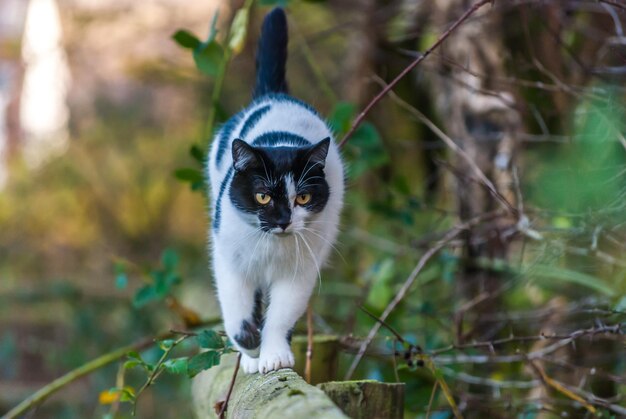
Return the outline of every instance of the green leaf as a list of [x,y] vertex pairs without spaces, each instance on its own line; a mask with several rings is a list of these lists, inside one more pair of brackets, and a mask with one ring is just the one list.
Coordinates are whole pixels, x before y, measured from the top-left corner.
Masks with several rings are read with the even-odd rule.
[[355,131],[348,144],[348,155],[350,159],[350,177],[354,179],[371,169],[378,167],[387,163],[389,159],[389,157],[384,147],[379,134],[375,127],[371,123],[365,122]]
[[200,46],[201,42],[195,35],[186,30],[179,30],[172,35],[172,39],[180,46],[184,48],[190,49],[194,49]]
[[172,349],[173,346],[175,342],[175,340],[171,339],[165,339],[158,342],[158,346],[164,351],[168,351],[168,350]]
[[193,57],[199,71],[206,75],[213,77],[217,76],[223,56],[223,49],[215,40],[211,40],[210,42],[202,44],[195,49],[194,48]]
[[190,149],[189,153],[192,157],[193,158],[202,165],[204,164],[205,154],[203,150],[197,145],[193,145]]
[[128,358],[140,360],[141,361],[142,359],[139,353],[135,351],[129,351],[126,355]]
[[156,291],[155,287],[152,285],[145,285],[137,291],[133,299],[133,305],[136,309],[142,307],[148,303],[157,300],[161,298]]
[[173,271],[177,266],[179,262],[179,256],[174,250],[170,249],[166,249],[161,256],[161,262],[165,269],[169,271]]
[[220,349],[224,347],[224,343],[220,335],[216,332],[212,330],[204,330],[196,336],[196,340],[198,344],[201,348],[210,349]]
[[193,377],[202,371],[210,368],[219,364],[221,355],[219,352],[213,351],[207,351],[194,356],[189,360],[188,364],[187,373],[189,377]]
[[121,389],[121,394],[120,401],[123,402],[134,402],[136,398],[136,396],[135,392],[133,388],[129,386],[125,386],[125,387]]
[[124,289],[127,287],[128,283],[128,278],[126,274],[124,273],[120,273],[116,275],[115,283],[115,287],[118,289]]
[[622,312],[622,311],[626,311],[626,296],[623,296],[618,302],[614,308],[614,310]]
[[123,402],[134,402],[136,398],[135,389],[129,386],[126,386],[122,388],[116,387],[109,389],[110,394],[111,393],[116,393],[120,394],[120,398],[119,400]]
[[350,127],[351,122],[353,117],[355,113],[356,108],[354,104],[347,102],[338,102],[331,111],[328,120],[329,123],[333,129],[337,134],[342,135],[346,133]]
[[259,0],[259,4],[265,6],[277,6],[286,7],[288,2],[288,0]]
[[382,262],[375,264],[370,272],[372,285],[368,294],[367,301],[367,305],[379,310],[383,310],[392,297],[392,291],[390,281],[392,280],[395,273],[395,264],[393,258],[385,258]]
[[456,273],[458,269],[459,259],[456,255],[448,251],[442,251],[439,259],[442,265],[442,277],[444,281],[448,283],[452,283],[454,279]]
[[[383,145],[380,135],[374,126],[368,122],[364,122],[353,134],[349,142],[346,150],[346,154],[350,162],[350,168],[349,175],[353,180],[369,170],[387,163],[389,157]],[[347,132],[351,126],[353,117],[356,111],[356,107],[352,103],[346,102],[338,102],[331,112],[329,119],[329,123],[335,132],[341,136]]]
[[124,369],[126,370],[131,369],[137,366],[143,366],[144,363],[142,361],[134,360],[129,360],[124,363],[123,368]]
[[249,10],[246,8],[242,8],[237,11],[233,20],[230,31],[230,37],[228,45],[230,49],[235,55],[240,53],[244,47],[247,30],[248,21],[249,17]]
[[528,270],[528,274],[537,277],[571,283],[583,286],[608,296],[614,296],[615,292],[612,288],[599,278],[584,273],[555,266],[539,265],[534,265]]
[[175,374],[186,374],[188,370],[188,357],[182,357],[180,358],[176,358],[168,360],[163,363],[163,367],[169,372]]
[[203,182],[204,178],[202,173],[200,170],[193,168],[183,168],[175,170],[174,174],[175,177],[180,180],[190,182]]

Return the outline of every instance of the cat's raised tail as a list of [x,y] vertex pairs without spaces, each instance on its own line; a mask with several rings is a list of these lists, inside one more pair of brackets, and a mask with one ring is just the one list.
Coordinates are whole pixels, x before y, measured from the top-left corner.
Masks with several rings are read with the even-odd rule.
[[286,69],[288,34],[286,15],[282,8],[276,7],[265,18],[262,27],[256,58],[256,84],[253,96],[255,98],[272,93],[287,93],[288,89],[285,75]]

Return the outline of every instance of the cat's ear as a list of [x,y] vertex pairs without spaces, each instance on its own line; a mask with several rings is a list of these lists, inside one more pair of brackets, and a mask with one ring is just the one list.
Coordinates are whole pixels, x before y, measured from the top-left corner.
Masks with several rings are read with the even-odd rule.
[[328,152],[330,144],[330,136],[321,141],[311,147],[307,153],[307,160],[313,164],[317,164],[323,168],[325,167],[325,162]]
[[239,139],[235,139],[232,144],[232,152],[233,166],[236,171],[242,171],[260,164],[260,158],[257,154],[254,148],[245,142]]

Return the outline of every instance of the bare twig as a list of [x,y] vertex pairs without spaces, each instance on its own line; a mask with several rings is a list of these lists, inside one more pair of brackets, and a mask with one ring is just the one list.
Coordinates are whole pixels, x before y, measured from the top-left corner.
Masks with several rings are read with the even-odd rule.
[[429,419],[433,402],[439,385],[439,381],[435,381],[434,385],[433,386],[429,400],[428,406],[426,414],[426,419]]
[[561,383],[554,379],[549,376],[541,366],[534,362],[530,361],[529,360],[529,364],[535,373],[539,376],[541,380],[545,385],[554,389],[569,398],[573,400],[582,404],[590,413],[595,415],[596,409],[582,397],[576,394],[566,387]]
[[224,419],[225,415],[228,405],[234,386],[239,369],[242,355],[240,351],[240,353],[238,353],[236,363],[231,381],[228,390],[226,397],[223,403],[222,403],[220,411],[218,416],[220,419]]
[[598,0],[599,2],[614,6],[623,10],[626,10],[626,5],[617,1],[618,0]]
[[488,348],[493,352],[493,347],[509,343],[548,340],[554,340],[558,341],[565,340],[569,341],[586,336],[594,336],[602,334],[621,334],[624,324],[615,324],[617,325],[594,327],[575,331],[568,334],[562,335],[557,334],[547,335],[542,334],[537,336],[510,336],[506,338],[483,342],[474,342],[466,344],[453,344],[446,347],[430,351],[429,353],[432,357],[440,354],[454,350],[458,350]]
[[352,125],[339,144],[339,149],[343,147],[363,121],[372,108],[402,79],[413,69],[418,65],[445,41],[458,27],[480,8],[489,3],[492,3],[493,0],[480,0],[471,7],[448,29],[438,38],[436,42],[421,55],[412,62],[378,94],[376,95],[354,120]]

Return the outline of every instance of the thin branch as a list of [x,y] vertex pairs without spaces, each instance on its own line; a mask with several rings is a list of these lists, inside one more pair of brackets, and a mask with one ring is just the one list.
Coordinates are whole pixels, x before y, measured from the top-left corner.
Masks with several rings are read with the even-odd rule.
[[228,390],[226,397],[221,407],[218,417],[221,419],[225,419],[225,413],[227,409],[229,401],[231,397],[234,386],[238,372],[240,367],[240,363],[242,355],[240,351],[240,353],[238,353],[236,363],[231,381]]
[[480,0],[467,10],[460,18],[455,21],[453,25],[440,36],[436,42],[421,55],[412,62],[377,95],[371,101],[355,119],[352,125],[339,144],[339,149],[343,147],[363,121],[372,108],[402,79],[412,70],[425,59],[447,39],[458,27],[480,8],[489,3],[493,3],[493,0]]
[[430,397],[426,414],[426,419],[429,419],[433,402],[436,394],[437,389],[439,385],[439,381],[435,381]]
[[163,364],[167,359],[169,355],[179,343],[192,336],[188,334],[182,334],[179,338],[174,341],[169,348],[163,350],[163,353],[155,365],[150,375],[146,381],[139,389],[136,393],[136,396],[133,405],[132,415],[135,416],[139,397],[147,388],[153,384],[156,379],[164,370]]
[[620,3],[616,0],[597,0],[601,3],[603,3],[614,6],[623,10],[626,10],[626,5],[622,3]]
[[404,343],[406,342],[404,338],[391,326],[383,320],[379,318],[367,310],[363,305],[359,305],[358,308],[373,319],[378,322],[393,334],[400,343]]
[[596,409],[582,397],[576,394],[558,381],[550,377],[541,366],[534,362],[530,361],[528,363],[531,367],[533,371],[537,374],[546,387],[550,387],[569,398],[573,400],[582,404],[591,414],[595,415]]

